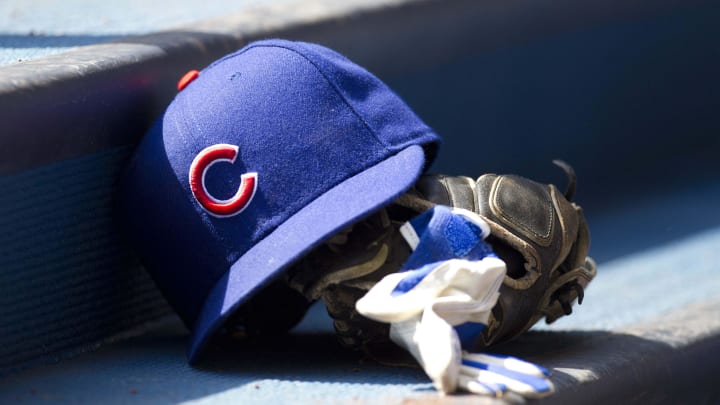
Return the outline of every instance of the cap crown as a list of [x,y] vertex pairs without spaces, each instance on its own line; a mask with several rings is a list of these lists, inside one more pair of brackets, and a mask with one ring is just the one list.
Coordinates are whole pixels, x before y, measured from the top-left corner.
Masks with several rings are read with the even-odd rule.
[[[275,40],[254,43],[213,63],[180,92],[140,144],[123,178],[121,196],[125,222],[145,264],[169,301],[189,326],[194,325],[209,293],[234,263],[291,217],[337,185],[413,145],[434,149],[439,139],[404,103],[377,78],[339,54],[318,45]],[[276,272],[293,258],[282,257],[283,235],[274,235],[267,243],[275,244],[279,257],[263,257],[269,269],[277,260]],[[261,284],[271,273],[253,274],[254,268],[243,269],[248,283]],[[307,239],[308,250],[319,242],[316,235]],[[215,210],[211,204],[235,206]],[[362,199],[363,195],[347,195],[346,199]],[[343,200],[331,201],[342,209]],[[313,233],[307,228],[292,231]],[[396,195],[403,190],[389,190]]]

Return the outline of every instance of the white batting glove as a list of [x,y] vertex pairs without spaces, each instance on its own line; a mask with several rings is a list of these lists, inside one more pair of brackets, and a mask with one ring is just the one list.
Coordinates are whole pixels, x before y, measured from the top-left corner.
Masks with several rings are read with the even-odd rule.
[[[405,224],[401,230],[413,251],[402,272],[386,276],[355,304],[358,312],[369,318],[391,324],[390,338],[414,356],[438,390],[446,394],[460,390],[480,394],[499,396],[508,390],[528,397],[544,396],[552,392],[554,387],[547,377],[547,370],[515,358],[473,353],[461,350],[473,343],[485,328],[491,311],[499,295],[499,289],[506,272],[505,263],[495,255],[483,239],[489,234],[489,228],[480,217],[471,212],[438,206]],[[453,232],[448,238],[448,230]]]

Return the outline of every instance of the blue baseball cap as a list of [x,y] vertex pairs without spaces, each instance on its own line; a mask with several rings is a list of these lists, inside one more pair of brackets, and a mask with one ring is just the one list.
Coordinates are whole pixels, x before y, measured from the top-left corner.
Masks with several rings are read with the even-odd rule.
[[139,144],[120,180],[118,197],[121,219],[133,244],[163,294],[191,330],[188,358],[192,364],[209,338],[232,312],[283,272],[291,264],[334,233],[393,200],[411,186],[432,160],[441,139],[393,92],[370,73],[334,51],[315,44],[275,40],[257,41],[182,79],[181,90]]

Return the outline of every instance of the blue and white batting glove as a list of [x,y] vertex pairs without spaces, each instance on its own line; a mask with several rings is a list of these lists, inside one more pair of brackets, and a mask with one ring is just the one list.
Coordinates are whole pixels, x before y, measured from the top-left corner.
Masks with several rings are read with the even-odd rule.
[[466,210],[437,206],[403,225],[401,232],[413,251],[400,272],[386,276],[355,304],[358,312],[369,318],[390,324],[390,338],[414,356],[438,390],[446,394],[460,390],[481,394],[499,396],[508,390],[529,397],[541,396],[551,393],[553,389],[546,370],[518,359],[484,354],[474,354],[463,350],[471,347],[485,328],[491,311],[499,295],[499,289],[506,272],[505,264],[484,240],[490,233],[489,226],[476,214]]

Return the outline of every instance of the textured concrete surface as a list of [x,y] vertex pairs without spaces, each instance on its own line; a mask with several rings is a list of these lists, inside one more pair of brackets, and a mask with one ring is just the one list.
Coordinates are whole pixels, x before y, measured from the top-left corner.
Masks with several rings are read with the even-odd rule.
[[144,34],[172,28],[202,19],[215,18],[242,11],[259,5],[274,6],[289,2],[289,0],[247,0],[232,2],[217,0],[204,1],[200,4],[190,0],[158,0],[154,1],[132,0],[102,2],[90,0],[73,0],[60,2],[51,0],[7,0],[0,3],[0,65],[6,65],[63,52],[81,46],[104,42],[124,36]]

